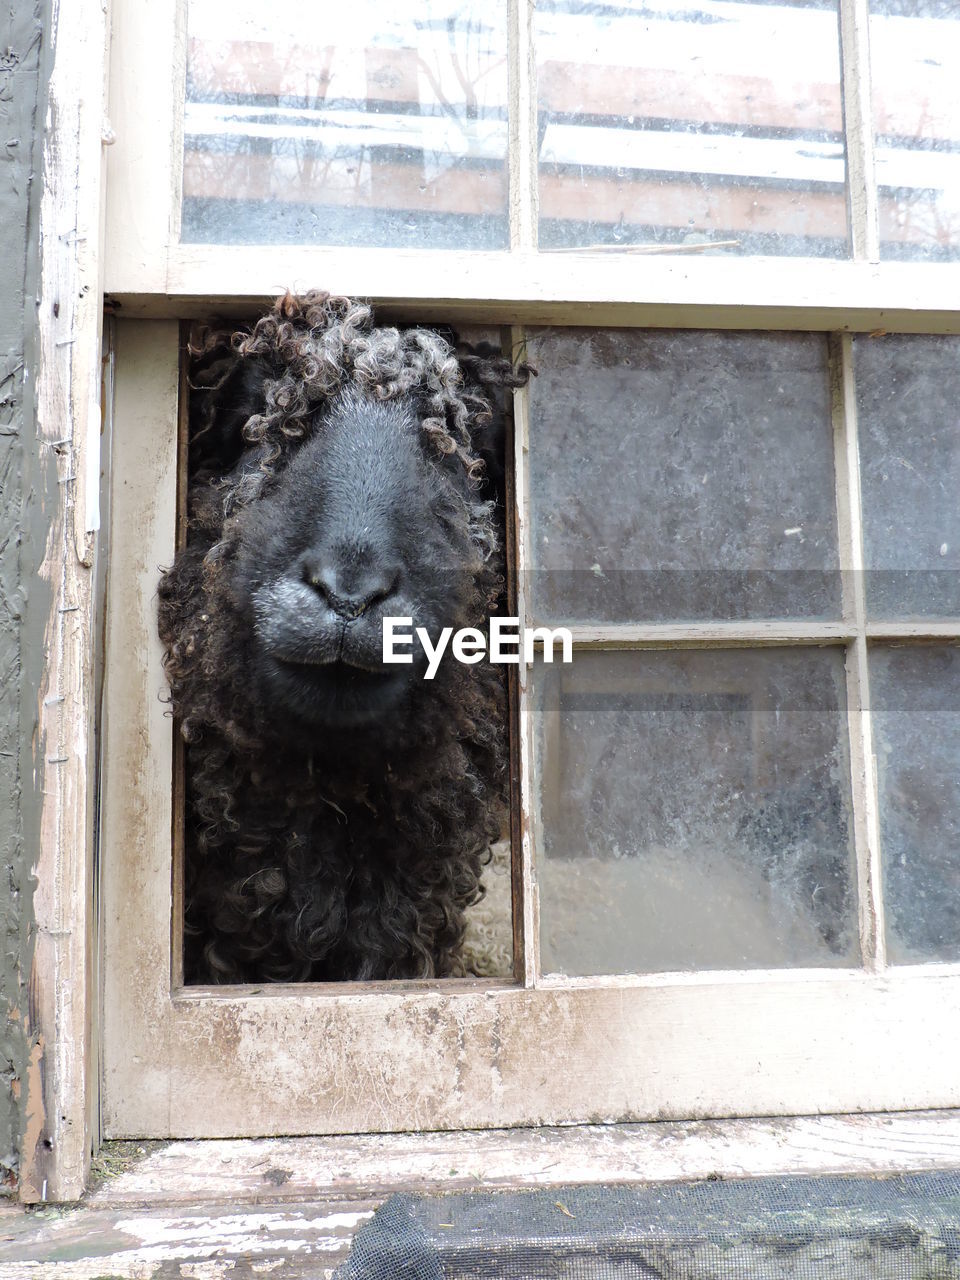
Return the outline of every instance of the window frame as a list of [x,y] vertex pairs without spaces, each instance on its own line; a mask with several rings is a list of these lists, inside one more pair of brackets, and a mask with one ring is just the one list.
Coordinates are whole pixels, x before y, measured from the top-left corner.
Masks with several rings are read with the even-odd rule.
[[[177,238],[187,0],[115,0],[111,114],[119,134],[109,157],[104,288],[119,315],[105,713],[103,939],[103,1123],[106,1136],[246,1136],[298,1132],[324,1133],[864,1110],[960,1105],[951,1049],[960,1013],[960,965],[884,968],[872,753],[866,696],[868,639],[956,635],[933,624],[868,625],[862,601],[862,534],[853,493],[859,485],[850,332],[960,333],[960,265],[879,262],[865,0],[839,0],[852,256],[849,261],[708,258],[678,253],[537,253],[533,0],[510,0],[510,250],[488,253],[180,245]],[[582,648],[847,642],[852,770],[855,790],[863,969],[733,971],[570,978],[538,973],[533,752],[528,673],[521,668],[519,687],[523,982],[323,984],[272,988],[183,988],[176,985],[171,938],[176,906],[170,872],[172,726],[149,692],[164,687],[151,605],[158,565],[170,563],[174,543],[180,338],[177,321],[212,310],[241,315],[285,289],[319,283],[332,291],[369,297],[398,317],[509,323],[519,351],[525,323],[816,330],[830,332],[842,569],[853,571],[852,622],[571,628]],[[516,529],[522,617],[531,433],[526,396],[515,392]],[[144,673],[122,659],[132,638],[148,662]],[[317,1081],[334,1081],[333,1096],[315,1092]],[[148,781],[133,803],[130,777]]]
[[572,324],[589,308],[590,324],[863,331],[960,332],[957,305],[960,263],[922,264],[879,260],[879,236],[870,98],[867,0],[838,0],[851,257],[846,260],[787,258],[713,258],[671,247],[611,253],[592,251],[537,252],[536,68],[533,35],[535,0],[508,0],[509,172],[508,190],[510,249],[497,251],[401,250],[299,246],[179,244],[179,222],[188,0],[114,0],[109,114],[119,128],[108,158],[104,290],[125,315],[186,318],[209,313],[212,306],[239,314],[266,303],[285,289],[322,286],[331,292],[373,298],[397,314],[423,319]]

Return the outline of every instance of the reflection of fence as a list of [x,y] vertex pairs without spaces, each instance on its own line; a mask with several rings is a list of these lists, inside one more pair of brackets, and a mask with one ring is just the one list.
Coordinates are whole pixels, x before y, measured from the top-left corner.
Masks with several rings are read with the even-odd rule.
[[[716,0],[678,0],[597,7],[548,1],[537,8],[541,245],[548,248],[735,240],[741,251],[846,255],[845,168],[836,10],[826,7]],[[311,45],[279,30],[269,39],[222,39],[232,29],[219,0],[192,0],[185,131],[184,237],[272,240],[291,206],[298,237],[336,242],[504,247],[506,243],[507,78],[505,20],[482,28],[468,6],[425,6],[416,22],[397,21],[380,36],[365,23],[364,44]],[[902,255],[960,253],[960,123],[955,86],[960,80],[960,22],[875,16],[875,104],[882,238]]]

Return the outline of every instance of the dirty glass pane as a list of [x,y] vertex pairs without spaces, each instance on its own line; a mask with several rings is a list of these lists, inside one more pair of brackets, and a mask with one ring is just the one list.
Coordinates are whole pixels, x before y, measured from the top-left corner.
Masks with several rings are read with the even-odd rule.
[[577,653],[571,666],[538,666],[534,677],[542,849],[538,863],[543,971],[582,974],[696,969],[847,965],[857,963],[858,950],[842,649],[810,649]]
[[834,258],[848,255],[837,4],[832,0],[757,0],[630,0],[612,7],[585,0],[537,0],[536,17],[540,143],[539,157],[540,247],[550,249],[654,245],[686,251],[707,244],[711,253],[798,255]]
[[412,7],[376,0],[330,5],[301,0],[273,7],[247,0],[189,0],[182,218],[182,241],[257,244],[297,243],[428,248],[502,248],[508,246],[506,153],[507,131],[506,0],[492,0],[481,7],[456,0],[425,0]]
[[873,618],[960,616],[960,336],[898,335],[854,341],[869,612]]
[[529,594],[536,617],[580,621],[641,621],[775,617],[836,618],[840,608],[833,453],[825,339],[819,335],[673,331],[547,329],[531,331],[528,352],[540,375],[531,381],[529,462],[531,563]]
[[960,666],[960,650],[950,644],[902,646],[877,645],[870,655],[870,685],[879,789],[881,847],[888,955],[894,962],[960,961]]
[[873,92],[876,173],[879,190],[881,254],[885,258],[940,260],[960,259],[960,4],[955,0],[870,0],[870,50]]

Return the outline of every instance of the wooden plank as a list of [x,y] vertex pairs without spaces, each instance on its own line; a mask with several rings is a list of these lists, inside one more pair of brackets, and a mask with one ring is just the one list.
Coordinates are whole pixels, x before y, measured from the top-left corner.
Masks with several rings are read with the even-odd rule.
[[170,999],[161,990],[169,968],[152,969],[146,958],[157,946],[145,925],[143,942],[131,948],[137,967],[119,974],[142,988],[108,1016],[105,1046],[104,1125],[107,1136],[268,1136],[294,1132],[342,1133],[624,1121],[889,1109],[960,1104],[953,1050],[960,1030],[960,985],[954,975],[856,972],[672,975],[670,981],[542,985],[536,990],[496,987],[395,992],[378,983],[362,994],[340,994],[329,987],[235,992]]
[[96,1190],[89,1199],[90,1207],[188,1204],[212,1196],[237,1206],[329,1199],[346,1203],[412,1191],[428,1192],[555,1185],[686,1181],[717,1175],[736,1177],[837,1173],[884,1174],[960,1167],[960,1111],[924,1112],[652,1123],[648,1124],[328,1137],[175,1142],[149,1154]]
[[463,1133],[174,1143],[145,1155],[99,1187],[77,1211],[48,1211],[30,1215],[0,1209],[0,1280],[42,1275],[47,1280],[152,1280],[157,1275],[226,1280],[240,1271],[300,1278],[327,1276],[347,1252],[353,1235],[380,1201],[394,1192],[433,1194],[614,1184],[630,1186],[692,1181],[707,1178],[817,1174],[872,1175],[955,1169],[960,1162],[960,1112],[922,1112],[876,1116],[841,1116]]
[[458,251],[454,256],[441,252],[383,249],[362,250],[308,246],[175,245],[164,280],[157,282],[153,258],[145,275],[129,255],[110,256],[105,287],[128,315],[206,315],[211,308],[232,303],[237,311],[260,306],[285,289],[321,285],[332,292],[366,297],[427,319],[491,319],[501,323],[523,322],[861,331],[960,332],[960,263],[928,264],[654,255],[641,257],[613,254]]
[[227,1205],[183,1205],[172,1211],[135,1212],[130,1210],[86,1209],[50,1217],[36,1216],[17,1222],[3,1220],[5,1240],[0,1240],[0,1280],[26,1280],[33,1275],[48,1280],[155,1280],[159,1276],[189,1280],[234,1280],[239,1275],[281,1274],[287,1280],[325,1280],[347,1255],[356,1229],[373,1214],[374,1205],[325,1203],[294,1206],[289,1203],[243,1210]]
[[93,839],[96,748],[94,737],[96,532],[99,527],[101,325],[101,150],[104,139],[105,66],[108,22],[105,4],[90,2],[54,5],[50,35],[55,50],[48,93],[41,208],[40,356],[37,392],[39,439],[55,458],[58,478],[56,508],[44,512],[49,531],[39,576],[50,593],[51,609],[44,636],[45,666],[37,695],[38,729],[34,744],[34,780],[42,799],[34,901],[36,944],[31,975],[31,1031],[36,1049],[27,1074],[20,1194],[25,1202],[76,1198],[82,1189],[96,1116],[94,962],[96,938],[93,914]]

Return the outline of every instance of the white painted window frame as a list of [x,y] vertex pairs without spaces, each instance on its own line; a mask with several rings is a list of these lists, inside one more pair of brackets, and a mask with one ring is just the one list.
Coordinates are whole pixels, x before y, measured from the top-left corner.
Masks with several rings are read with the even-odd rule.
[[[172,942],[176,904],[171,880],[172,726],[158,698],[163,683],[153,610],[157,570],[173,557],[176,513],[179,319],[218,309],[239,314],[289,288],[316,286],[372,298],[398,316],[524,322],[830,330],[842,569],[862,568],[850,331],[960,332],[960,266],[879,262],[871,141],[866,0],[840,0],[853,257],[847,262],[536,252],[532,3],[511,2],[510,251],[491,253],[179,245],[177,233],[185,17],[184,0],[115,0],[110,111],[118,139],[110,154],[104,287],[119,313],[105,708],[103,863],[103,1125],[106,1136],[240,1136],[458,1128],[713,1116],[776,1115],[960,1105],[960,966],[886,967],[883,949],[871,732],[865,712],[850,717],[863,969],[783,970],[578,978],[541,977],[538,968],[532,749],[526,673],[521,676],[522,845],[524,950],[521,980],[210,989],[178,987]],[[847,642],[849,702],[865,707],[867,626],[860,586],[855,584],[841,625],[578,628],[577,642],[590,646]],[[523,570],[529,421],[523,393],[516,400],[517,517]],[[944,635],[934,624],[908,634]]]

